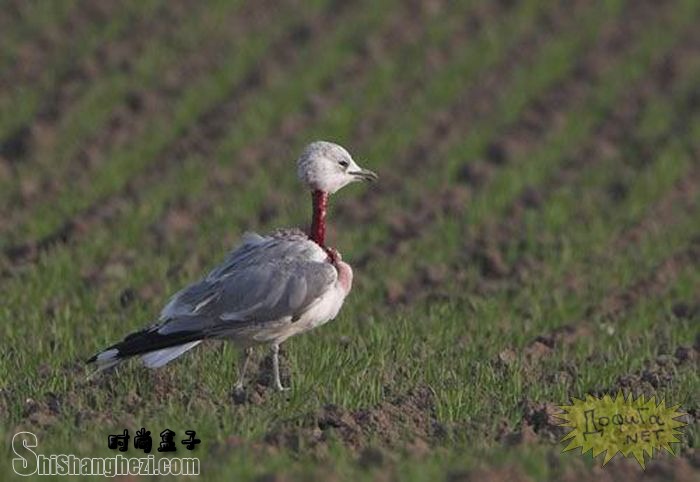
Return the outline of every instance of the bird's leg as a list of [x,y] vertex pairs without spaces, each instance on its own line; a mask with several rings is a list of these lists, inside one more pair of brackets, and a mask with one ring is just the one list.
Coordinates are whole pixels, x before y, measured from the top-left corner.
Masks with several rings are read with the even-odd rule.
[[271,346],[272,355],[273,373],[275,388],[279,391],[284,391],[289,390],[289,387],[283,387],[281,383],[280,377],[279,366],[279,344],[275,343]]
[[246,372],[250,357],[252,353],[252,347],[248,347],[243,350],[240,359],[239,376],[237,381],[234,386],[234,391],[239,392],[243,390],[245,374]]

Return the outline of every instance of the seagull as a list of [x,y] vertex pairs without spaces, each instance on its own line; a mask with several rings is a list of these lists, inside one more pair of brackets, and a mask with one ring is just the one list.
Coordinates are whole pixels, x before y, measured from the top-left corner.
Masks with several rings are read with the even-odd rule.
[[326,216],[329,196],[348,184],[358,181],[377,181],[377,174],[360,167],[345,148],[335,143],[317,140],[306,147],[297,161],[297,176],[312,192],[312,220],[308,234],[296,229],[282,229],[265,236],[246,232],[239,246],[229,253],[223,262],[204,277],[173,295],[161,311],[157,322],[149,327],[128,335],[121,341],[96,354],[86,362],[96,364],[96,373],[115,366],[129,358],[139,356],[147,368],[161,367],[208,339],[225,339],[231,341],[241,349],[242,354],[238,378],[234,386],[235,391],[243,390],[245,373],[254,345],[269,344],[272,354],[274,386],[279,391],[288,390],[281,383],[279,371],[279,346],[287,339],[322,325],[336,317],[352,287],[353,272],[337,250],[325,244]]

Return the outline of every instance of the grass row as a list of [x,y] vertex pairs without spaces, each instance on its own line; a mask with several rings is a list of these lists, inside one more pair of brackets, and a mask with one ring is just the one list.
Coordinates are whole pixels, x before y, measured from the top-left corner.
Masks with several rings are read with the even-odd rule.
[[[606,210],[612,198],[605,190],[616,181],[627,178],[629,183],[642,183],[643,188],[629,191],[623,206],[629,218],[628,223],[644,214],[649,205],[649,201],[662,194],[687,166],[681,144],[674,147],[674,153],[666,155],[661,161],[660,165],[649,172],[640,169],[633,161],[625,158],[629,153],[625,145],[621,146],[621,153],[617,156],[604,160],[603,167],[590,168],[580,174],[584,178],[575,186],[570,185],[558,186],[546,201],[541,210],[529,211],[524,214],[522,239],[512,240],[513,252],[505,255],[518,256],[518,250],[550,252],[555,249],[564,253],[577,251],[589,245],[589,239],[585,237],[586,232],[593,230],[597,233],[605,233],[610,226],[615,227],[611,235],[622,227],[618,224],[608,224],[617,214],[619,209]],[[655,128],[647,133],[643,145],[651,147],[661,138],[675,131],[675,126],[679,119],[679,111],[687,110],[687,99],[693,84],[698,75],[696,64],[690,63],[683,68],[687,76],[678,85],[672,103],[664,96],[660,96],[646,104],[638,124],[643,125],[653,121]],[[589,198],[593,203],[592,209],[585,205]],[[569,239],[561,246],[562,238],[565,234]],[[547,232],[541,231],[540,226],[547,226]],[[582,215],[584,208],[588,208],[586,216]],[[559,157],[566,158],[568,154],[564,153]],[[538,160],[539,156],[527,155]],[[681,151],[677,159],[675,151]]]
[[[16,63],[19,54],[19,50],[25,42],[30,41],[41,31],[58,25],[71,13],[77,4],[77,0],[68,0],[61,2],[45,2],[35,3],[17,2],[21,21],[10,23],[9,19],[3,29],[3,41],[0,47],[0,72],[4,72],[12,65]],[[4,76],[0,76],[0,80],[4,80]]]
[[[678,318],[672,314],[672,305],[679,301],[691,301],[700,285],[698,264],[690,262],[678,267],[678,272],[655,293],[640,299],[630,310],[623,313],[621,317],[606,325],[598,325],[594,337],[580,337],[574,345],[559,353],[543,364],[542,371],[552,373],[566,363],[584,367],[573,381],[567,392],[558,387],[547,388],[545,384],[531,385],[527,390],[532,398],[540,400],[552,399],[561,400],[567,396],[588,393],[596,390],[615,388],[618,376],[641,372],[647,363],[656,360],[659,355],[674,355],[676,348],[692,346],[697,331],[694,326],[698,319]],[[682,382],[660,387],[656,397],[665,398],[670,402],[682,404],[686,411],[697,407],[697,399],[693,396],[700,381],[696,373],[692,373]],[[683,367],[678,367],[677,371],[683,371]]]
[[18,129],[23,127],[34,117],[56,82],[70,70],[76,59],[80,59],[89,55],[98,47],[125,34],[133,24],[135,18],[147,18],[157,12],[158,2],[132,2],[122,9],[106,24],[99,24],[95,22],[86,22],[85,31],[80,33],[67,36],[69,43],[61,51],[60,55],[51,56],[36,84],[14,85],[8,96],[0,97],[0,139],[5,139]]
[[[111,117],[115,108],[123,104],[129,92],[146,92],[161,88],[166,79],[164,72],[194,55],[200,55],[203,41],[219,40],[227,35],[231,37],[231,31],[213,19],[229,15],[229,11],[239,9],[239,2],[209,2],[205,8],[190,12],[185,21],[174,30],[151,37],[135,58],[131,60],[133,67],[125,70],[118,65],[109,65],[94,82],[90,83],[58,121],[53,142],[38,146],[31,158],[26,159],[16,167],[18,177],[24,181],[33,179],[40,183],[42,179],[49,179],[59,186],[68,186],[82,177],[91,174],[91,169],[85,169],[76,176],[75,159],[80,150],[86,148],[95,134],[107,128],[105,124]],[[11,180],[0,184],[0,205],[8,204],[20,197],[20,184]],[[152,114],[146,111],[137,122]],[[19,219],[22,215],[16,211],[14,215]],[[177,41],[171,37],[177,31]]]

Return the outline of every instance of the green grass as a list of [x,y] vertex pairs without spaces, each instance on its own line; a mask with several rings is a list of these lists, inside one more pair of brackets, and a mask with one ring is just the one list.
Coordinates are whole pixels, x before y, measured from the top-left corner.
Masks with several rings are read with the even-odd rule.
[[[146,427],[155,435],[167,426],[179,434],[193,427],[203,442],[193,454],[201,459],[205,480],[248,480],[275,475],[297,479],[423,480],[455,477],[546,480],[600,477],[590,457],[564,453],[543,431],[527,444],[508,445],[506,436],[527,426],[525,406],[538,403],[557,405],[589,392],[616,389],[625,378],[689,410],[698,410],[697,330],[700,277],[697,255],[700,128],[695,90],[700,76],[700,63],[687,45],[697,41],[698,2],[678,0],[637,18],[623,47],[610,52],[603,46],[630,14],[630,2],[608,2],[566,10],[538,0],[520,2],[503,12],[487,1],[436,4],[419,13],[398,2],[353,3],[337,13],[323,0],[303,9],[281,6],[237,32],[219,19],[237,17],[244,5],[208,0],[134,53],[132,72],[110,67],[96,77],[56,121],[56,140],[0,178],[2,211],[0,248],[40,239],[92,206],[113,202],[114,211],[28,261],[1,258],[0,353],[0,424],[7,446],[0,469],[11,474],[10,437],[22,429],[39,435],[39,452],[109,457],[106,434]],[[216,263],[246,229],[264,230],[307,222],[308,200],[296,180],[291,160],[304,143],[317,137],[339,140],[369,167],[390,179],[392,187],[370,195],[371,186],[347,188],[331,200],[344,210],[332,219],[331,241],[350,263],[361,258],[352,294],[335,322],[284,344],[283,362],[293,390],[282,395],[265,390],[258,403],[234,404],[230,395],[239,353],[226,343],[211,342],[155,373],[130,362],[113,375],[89,381],[82,359],[153,320],[166,297]],[[125,141],[104,143],[97,164],[84,169],[75,162],[78,152],[109,131],[109,120],[131,90],[160,92],[168,83],[159,73],[186,64],[197,55],[219,55],[217,48],[230,49],[171,93],[164,108],[133,115],[139,126]],[[600,64],[575,98],[561,100],[502,166],[483,161],[489,145],[510,140],[552,93],[581,76],[581,60],[593,51]],[[39,102],[73,61],[59,48],[41,79],[16,91],[0,91],[1,105],[23,105],[15,117],[5,114],[0,133],[32,120]],[[131,15],[157,13],[156,4],[128,3],[108,26],[87,25],[78,38],[63,40],[81,59],[129,31]],[[70,8],[27,6],[27,25],[13,25],[0,52],[0,63],[11,63],[18,47],[71,13]],[[329,21],[269,70],[232,105],[232,93],[290,37],[302,25],[320,18]],[[225,106],[220,134],[204,139],[205,151],[188,151],[181,138],[195,136],[210,111]],[[353,443],[342,428],[313,428],[331,404],[351,419],[365,420]],[[694,470],[687,460],[698,447],[698,422],[686,429],[678,458],[662,461],[672,470]],[[579,334],[538,357],[527,354],[534,340],[568,326]],[[407,156],[424,145],[444,116],[457,127],[422,160],[412,163]],[[21,205],[19,180],[54,180],[58,188]],[[470,109],[481,100],[473,92],[491,72],[507,72],[486,108]],[[391,222],[426,208],[432,210],[421,230],[399,237]],[[507,269],[495,277],[481,269],[479,242],[498,253]],[[482,185],[463,187],[458,173],[466,165],[487,166],[489,174]],[[452,189],[467,189],[466,206],[444,212],[438,201]],[[166,221],[176,209],[191,215],[192,227],[177,232]],[[642,475],[618,461],[606,468],[614,477]],[[406,289],[407,303],[393,304],[386,293],[393,285]],[[539,204],[523,208],[518,201],[527,189],[541,193]],[[542,24],[550,16],[562,16],[551,33],[541,38]],[[429,408],[410,405],[417,393],[430,394]],[[674,358],[677,348],[690,349],[695,358],[683,362]],[[645,371],[663,376],[657,388],[642,380]],[[424,272],[432,264],[444,275],[426,283]],[[411,33],[394,39],[400,20]],[[523,42],[534,42],[525,54],[513,54]],[[119,301],[126,291],[137,295],[130,304]],[[688,315],[678,315],[679,302],[692,307]],[[348,209],[361,209],[359,224]],[[663,81],[649,78],[672,71]],[[257,351],[255,369],[266,351]],[[498,356],[514,353],[506,364]]]
[[[128,28],[140,17],[147,17],[157,12],[159,1],[148,1],[146,2],[130,2],[105,23],[87,22],[67,35],[62,35],[61,40],[67,40],[66,44],[60,43],[56,53],[50,56],[46,65],[42,65],[39,78],[32,82],[15,84],[8,87],[9,95],[0,95],[0,138],[4,139],[14,131],[32,120],[52,86],[69,73],[76,59],[89,56],[101,45],[117,39],[122,35],[128,35]],[[55,14],[59,16],[67,14],[57,7]],[[55,12],[43,13],[48,16]]]
[[[130,59],[133,65],[130,69],[123,68],[116,62],[107,65],[104,72],[95,82],[91,82],[75,104],[67,106],[68,111],[60,117],[54,136],[54,141],[41,146],[28,160],[18,166],[19,172],[24,178],[44,179],[49,178],[58,185],[66,185],[68,180],[76,177],[75,160],[81,150],[86,148],[105,125],[111,114],[123,104],[128,92],[146,92],[166,88],[163,84],[168,78],[164,73],[185,60],[198,56],[198,48],[205,39],[217,45],[233,33],[215,19],[232,15],[231,10],[236,11],[239,5],[230,2],[212,3],[204,10],[193,11],[177,29],[178,34],[175,39],[171,31],[168,36],[160,32],[141,49],[135,59]],[[19,186],[9,180],[0,186],[0,204],[19,197]],[[147,119],[149,112],[140,116],[139,123]],[[239,35],[245,32],[235,31]]]
[[39,34],[44,29],[60,24],[73,10],[77,2],[72,0],[61,2],[20,3],[18,10],[23,20],[19,22],[11,22],[7,19],[7,28],[4,32],[2,46],[0,46],[0,64],[4,67],[10,66],[17,58],[17,51],[20,46]]

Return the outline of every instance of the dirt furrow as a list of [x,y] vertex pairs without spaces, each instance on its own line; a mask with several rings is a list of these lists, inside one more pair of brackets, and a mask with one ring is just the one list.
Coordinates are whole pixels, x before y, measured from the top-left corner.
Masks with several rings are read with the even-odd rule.
[[[518,63],[517,54],[521,54],[520,63],[526,63],[539,43],[545,38],[551,38],[554,31],[560,30],[561,24],[572,18],[581,8],[584,2],[576,0],[565,13],[555,5],[541,12],[541,23],[537,20],[538,29],[533,33],[529,33],[518,41],[518,45],[509,51],[505,59],[492,68],[486,68],[480,72],[475,86],[470,86],[469,92],[482,88],[482,93],[494,94],[505,83],[504,79]],[[508,2],[488,2],[481,5],[465,17],[462,33],[452,36],[446,44],[428,49],[422,62],[428,73],[436,73],[448,67],[457,51],[462,50],[476,40],[498,18],[502,18],[513,11],[515,5]],[[381,100],[369,117],[356,124],[353,131],[349,136],[357,145],[367,145],[389,125],[397,107],[404,103],[418,92],[427,89],[429,84],[433,79],[431,75],[425,75],[394,86],[390,95]],[[449,108],[438,110],[428,121],[428,125],[419,136],[425,143],[431,141],[442,146],[448,133],[458,130],[453,126],[449,125],[452,119],[459,116],[459,112],[471,109],[487,102],[470,93],[467,99],[462,98]],[[410,160],[423,159],[398,155],[391,163],[398,162],[400,167],[411,164]],[[472,84],[472,80],[466,79],[467,84]]]
[[[474,84],[469,86],[459,98],[449,106],[432,114],[414,143],[403,152],[398,153],[390,163],[393,168],[382,174],[382,181],[374,189],[365,191],[354,203],[345,203],[333,212],[340,224],[351,223],[363,223],[375,218],[380,201],[393,192],[401,192],[405,178],[402,174],[410,170],[414,175],[439,168],[441,157],[481,119],[493,113],[500,96],[510,83],[513,73],[518,69],[530,64],[543,45],[560,33],[571,27],[576,18],[586,6],[587,2],[574,2],[567,5],[557,4],[550,10],[544,12],[536,30],[520,40],[496,66],[481,73]],[[384,127],[386,119],[380,117],[361,124],[353,137],[361,144],[369,141],[374,134]],[[427,212],[416,225],[433,216]],[[458,48],[460,40],[456,38],[450,48]],[[402,221],[396,221],[397,226]]]
[[[609,321],[619,319],[623,313],[628,312],[640,301],[663,293],[675,278],[679,271],[690,265],[700,267],[700,232],[697,238],[691,241],[691,245],[676,253],[658,265],[651,274],[633,283],[623,290],[613,292],[604,299],[598,306],[589,308],[586,314],[587,319]],[[700,169],[694,173],[696,181],[700,180]]]
[[[615,252],[621,252],[649,236],[657,234],[663,230],[666,222],[678,216],[680,212],[687,212],[697,207],[700,202],[700,170],[696,164],[691,172],[686,175],[675,184],[671,191],[658,202],[649,207],[648,211],[640,221],[629,228],[624,230],[620,236],[612,243],[611,250]],[[696,148],[695,159],[700,158],[700,153]],[[700,105],[695,107],[695,111],[700,110]]]
[[[646,275],[626,286],[612,291],[599,302],[588,307],[582,318],[574,322],[563,325],[535,338],[525,349],[525,353],[532,358],[538,359],[551,354],[555,350],[574,343],[583,336],[588,336],[595,331],[595,324],[600,322],[613,323],[629,312],[641,301],[662,295],[680,272],[689,265],[700,267],[700,232],[688,244],[659,263]],[[607,263],[609,258],[618,253],[626,251],[639,240],[662,233],[681,213],[691,217],[697,215],[698,203],[700,196],[700,164],[694,164],[690,172],[677,182],[667,195],[649,209],[647,215],[634,226],[622,232],[611,244],[611,249],[589,261],[593,264]]]
[[335,439],[352,450],[359,453],[361,458],[368,459],[372,457],[372,444],[379,440],[385,446],[419,452],[426,451],[431,444],[438,444],[446,438],[447,430],[437,419],[435,407],[436,403],[434,390],[426,386],[418,386],[407,393],[382,402],[375,406],[352,410],[332,405],[327,405],[317,412],[307,414],[296,420],[285,421],[269,431],[264,438],[264,444],[288,450],[297,451],[302,447],[315,449]]
[[17,0],[3,2],[0,6],[0,29],[3,33],[3,42],[0,46],[0,70],[4,70],[7,66],[12,65],[17,58],[17,50],[27,43],[27,39],[32,39],[41,31],[59,24],[65,18],[72,13],[75,3],[71,0],[59,3],[39,5],[34,3]]
[[[700,361],[700,336],[692,345],[684,344],[662,348],[656,356],[644,360],[641,367],[630,372],[620,373],[612,384],[603,387],[590,389],[586,393],[599,397],[607,394],[614,395],[620,391],[626,394],[653,396],[665,398],[668,406],[678,403],[682,406],[681,412],[685,413],[685,422],[691,424],[696,423],[698,415],[698,403],[689,393],[686,399],[667,399],[664,393],[674,386],[674,381],[679,377],[698,369]],[[513,430],[504,423],[496,437],[498,441],[510,446],[538,442],[553,444],[559,442],[566,432],[557,416],[560,411],[554,401],[538,401],[525,398],[521,403],[523,410],[523,417],[517,429]],[[562,380],[569,380],[578,376],[579,368],[570,361],[564,361],[559,372],[551,367],[544,369],[537,367],[526,367],[529,379],[543,384],[562,383]],[[682,437],[681,441],[682,447],[688,447],[688,440]],[[572,397],[581,398],[583,393],[570,393]]]
[[[613,62],[634,43],[636,33],[640,33],[648,22],[658,18],[659,11],[651,7],[652,2],[648,2],[635,11],[638,16],[633,19],[625,19],[623,25],[609,25],[596,42],[581,58],[573,74],[550,88],[520,115],[514,124],[504,129],[504,133],[489,144],[482,160],[469,160],[457,174],[457,183],[445,187],[437,198],[425,196],[416,199],[416,204],[393,214],[391,221],[392,237],[384,243],[374,246],[362,256],[353,263],[361,267],[374,260],[394,255],[400,250],[402,244],[429,231],[426,227],[440,215],[461,216],[468,207],[469,199],[486,189],[499,170],[519,159],[525,159],[527,153],[537,147],[551,130],[556,128],[567,111],[584,101],[587,94]],[[376,192],[369,190],[357,201],[364,209],[347,208],[341,215],[350,215],[348,222],[363,221],[354,219],[360,211],[362,218],[373,219],[376,215],[377,197],[386,196],[384,192],[399,189],[402,181],[400,177],[389,174],[382,177],[382,185]],[[439,156],[424,155],[432,149],[429,141],[415,146],[407,157],[415,160],[411,165],[412,172],[436,165],[440,160]],[[452,118],[451,123],[464,128],[472,118],[467,116],[464,123]],[[417,278],[424,280],[437,277],[420,273]],[[507,226],[516,220],[507,218],[503,224]],[[416,291],[413,289],[401,290],[405,293]],[[454,129],[455,135],[459,135],[461,129]]]
[[638,303],[651,298],[663,295],[679,273],[689,265],[700,267],[700,237],[691,240],[689,245],[679,250],[661,262],[646,275],[626,287],[616,290],[604,298],[600,303],[590,306],[586,311],[584,317],[572,323],[567,323],[537,337],[525,346],[524,353],[530,362],[536,362],[550,356],[566,347],[575,343],[585,337],[591,337],[596,331],[596,324],[600,322],[613,323],[621,318],[627,313],[631,312]]
[[[33,115],[0,141],[0,180],[3,188],[0,216],[5,226],[22,215],[21,208],[35,200],[47,197],[54,191],[70,182],[60,176],[56,167],[60,162],[52,162],[45,170],[28,168],[40,156],[42,162],[46,162],[46,152],[53,152],[52,144],[56,142],[57,128],[67,112],[74,107],[85,93],[88,86],[100,80],[110,71],[129,71],[135,58],[134,53],[142,50],[145,45],[179,25],[188,12],[182,1],[171,2],[148,15],[139,16],[118,31],[115,37],[101,43],[81,57],[70,58],[55,74],[55,78],[40,87],[40,99]],[[105,20],[88,13],[86,21],[99,23],[114,16],[110,10],[105,10]],[[13,91],[12,84],[5,86],[0,81],[0,91]],[[32,83],[28,80],[21,80],[23,89]],[[41,74],[46,76],[46,66],[39,60],[42,67]],[[42,57],[47,49],[39,49]],[[7,82],[21,82],[16,79]],[[133,102],[123,107],[133,106]],[[114,128],[116,135],[119,129]],[[75,9],[80,10],[80,4]],[[106,2],[104,8],[110,3]]]
[[37,118],[29,123],[39,122],[41,129],[49,128],[48,124],[55,123],[76,101],[85,90],[88,85],[113,70],[129,72],[135,62],[134,52],[141,52],[146,46],[161,37],[170,35],[193,13],[188,7],[187,2],[179,0],[168,2],[150,15],[135,19],[118,37],[99,45],[85,57],[75,59],[73,64],[58,76],[45,96],[37,113]]
[[[216,68],[222,56],[205,53],[226,51],[226,46],[261,28],[268,19],[264,14],[271,7],[268,1],[249,3],[247,8],[233,9],[221,22],[227,26],[223,35],[218,31],[203,38],[195,51],[186,51],[160,72],[155,84],[151,86],[130,88],[117,102],[101,126],[72,151],[48,164],[45,153],[51,153],[65,118],[71,114],[90,83],[111,78],[110,75],[139,75],[131,72],[138,67],[139,56],[134,56],[134,51],[146,55],[152,45],[164,39],[175,43],[174,35],[183,21],[196,14],[184,4],[168,2],[165,15],[140,23],[132,28],[127,36],[117,42],[104,45],[60,79],[57,85],[46,97],[36,116],[21,131],[25,137],[14,140],[16,158],[8,158],[12,165],[22,162],[22,172],[15,171],[15,190],[9,194],[8,211],[4,215],[7,225],[23,218],[37,203],[44,202],[71,185],[87,183],[86,179],[104,164],[106,158],[112,150],[133,142],[153,118],[164,113],[196,78]],[[32,169],[28,164],[38,160],[36,156],[43,156],[40,161],[46,165]],[[207,12],[201,12],[202,19],[206,20]]]
[[[668,136],[678,136],[687,129],[688,122],[697,112],[697,108],[691,101],[693,94],[688,98],[678,99],[679,112],[673,124],[665,130],[664,139],[635,139],[641,114],[648,101],[656,97],[668,98],[670,103],[673,92],[673,79],[678,80],[689,60],[700,51],[700,36],[693,34],[693,38],[685,38],[679,45],[653,65],[648,75],[631,87],[624,97],[594,131],[587,142],[565,161],[561,168],[548,177],[540,186],[528,188],[507,208],[505,216],[496,223],[489,224],[478,232],[476,239],[465,242],[467,257],[480,263],[485,278],[496,278],[525,275],[520,269],[527,269],[531,276],[534,268],[527,259],[519,258],[509,264],[504,261],[503,253],[520,242],[524,229],[524,216],[528,210],[536,210],[545,205],[550,197],[564,186],[577,183],[586,172],[606,159],[618,156],[634,142],[638,150],[650,153],[659,147],[667,144]],[[693,188],[692,176],[685,179],[675,187],[656,209],[669,215],[668,204],[680,194]],[[625,196],[626,188],[621,185],[612,185],[608,187],[610,197],[619,201]],[[626,235],[623,239],[638,238],[641,234],[638,227]],[[640,163],[639,158],[626,162]],[[641,222],[645,225],[650,221],[646,218]]]
[[35,85],[45,73],[45,66],[62,51],[66,50],[90,28],[96,24],[106,24],[116,15],[122,6],[121,2],[114,0],[110,0],[99,2],[92,2],[85,0],[80,0],[70,11],[65,19],[59,24],[51,25],[43,30],[35,37],[27,41],[17,49],[17,54],[13,67],[4,70],[0,78],[0,91],[9,91],[13,85]]
[[[74,96],[82,94],[86,85],[96,79],[104,70],[107,63],[116,55],[116,62],[120,68],[128,65],[128,60],[133,54],[127,47],[138,47],[134,40],[148,41],[150,34],[159,34],[160,26],[167,26],[168,22],[158,23],[161,16],[176,26],[179,24],[177,14],[184,18],[183,3],[178,0],[169,4],[172,8],[161,7],[162,12],[156,9],[151,12],[146,8],[139,10],[133,6],[125,11],[118,2],[78,4],[63,23],[45,31],[26,48],[21,48],[17,64],[20,68],[19,74],[0,79],[0,92],[8,92],[13,94],[1,98],[0,102],[6,110],[7,120],[11,119],[9,110],[15,111],[16,116],[0,141],[0,177],[3,181],[20,177],[20,169],[28,160],[36,143],[50,139],[47,131],[41,129],[44,124],[54,122],[63,104],[71,104]],[[59,55],[53,50],[57,46],[70,53]],[[79,42],[65,44],[64,39],[79,39]],[[52,63],[48,60],[59,58]]]
[[[660,392],[672,386],[673,381],[683,369],[687,373],[697,368],[700,363],[700,335],[690,344],[682,344],[674,347],[662,342],[656,356],[645,360],[640,368],[630,372],[620,373],[611,385],[591,389],[586,392],[594,396],[601,396],[619,392],[660,396]],[[526,349],[528,378],[546,384],[558,383],[576,378],[579,370],[571,360],[564,360],[558,370],[550,366],[530,363],[552,354],[553,350],[572,343],[584,336],[591,336],[592,328],[587,326],[578,330],[563,328],[545,337],[541,337]],[[556,415],[558,410],[552,402],[539,402],[526,399],[522,402],[524,414],[519,430],[513,432],[505,425],[497,436],[498,440],[507,444],[517,444],[539,440],[545,440],[551,443],[559,441],[565,432],[557,421]],[[696,265],[700,264],[700,243],[696,240],[689,246],[675,253],[664,261],[646,278],[638,283],[659,284],[645,295],[647,299],[661,296],[665,290],[663,284],[673,281],[673,275],[669,276],[669,271],[680,272],[688,261]],[[681,403],[690,424],[697,420],[698,402],[691,398],[684,400],[666,400],[673,403]],[[509,360],[512,355],[505,351],[499,355],[499,360]],[[583,394],[571,394],[578,397]]]
[[[700,336],[698,336],[692,345],[678,345],[668,353],[660,353],[656,358],[646,360],[643,367],[632,372],[620,374],[612,386],[593,391],[597,396],[606,393],[616,393],[619,389],[628,392],[633,391],[637,394],[643,393],[647,396],[658,395],[659,391],[671,387],[680,369],[696,370],[700,369]],[[676,403],[681,403],[689,424],[697,423],[700,412],[700,405],[697,398],[689,394],[689,400],[667,400],[667,404]]]
[[[526,254],[516,256],[509,261],[506,253],[523,245],[525,212],[539,209],[547,203],[549,198],[563,186],[577,184],[588,168],[593,168],[611,156],[618,155],[636,130],[640,113],[647,101],[655,96],[670,96],[666,78],[657,74],[673,65],[678,69],[695,50],[683,45],[680,49],[670,53],[657,63],[651,74],[635,85],[598,128],[585,144],[557,171],[547,178],[539,187],[525,190],[507,209],[506,215],[497,222],[488,224],[474,231],[473,236],[466,235],[463,253],[459,260],[437,274],[425,269],[405,288],[394,292],[395,301],[407,302],[406,294],[433,290],[442,285],[444,279],[460,279],[460,283],[466,283],[464,265],[475,264],[479,267],[480,280],[471,289],[485,293],[504,288],[504,284],[520,283],[537,278],[539,272],[546,269],[546,265]],[[610,249],[606,251],[605,256],[623,251],[645,237],[660,232],[681,213],[689,212],[696,206],[700,195],[700,171],[696,165],[657,202],[651,206],[643,218],[610,243]],[[681,99],[677,102],[682,108],[673,125],[665,132],[677,134],[684,130],[675,127],[696,114],[696,108]],[[656,140],[649,140],[637,146],[641,149],[658,147]],[[616,186],[608,186],[609,196],[616,196]],[[602,259],[593,262],[607,262]]]

